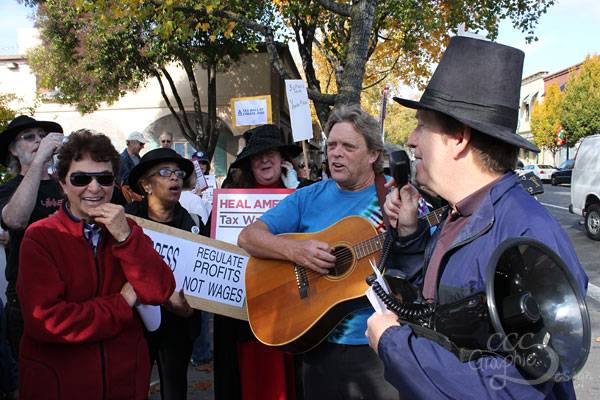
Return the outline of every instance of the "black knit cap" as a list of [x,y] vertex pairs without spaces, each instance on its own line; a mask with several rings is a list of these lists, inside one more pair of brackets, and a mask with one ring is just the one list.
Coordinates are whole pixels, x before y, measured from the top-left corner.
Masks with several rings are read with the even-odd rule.
[[34,128],[41,128],[47,133],[54,132],[63,133],[62,127],[57,123],[50,121],[38,121],[31,117],[25,115],[21,115],[12,120],[4,131],[0,135],[0,161],[3,165],[8,166],[8,160],[9,146],[19,133],[27,129]]
[[520,93],[524,54],[521,50],[489,41],[459,36],[451,37],[450,43],[423,94],[419,102],[395,97],[395,101],[408,108],[434,110],[450,116],[469,127],[517,147],[536,152],[541,151],[535,145],[516,133],[518,122]]
[[144,174],[155,165],[166,162],[175,162],[186,174],[186,181],[189,179],[194,170],[193,162],[182,157],[172,149],[168,148],[156,148],[146,153],[141,159],[138,165],[135,166],[130,172],[128,181],[132,190],[141,195],[144,195],[142,188],[140,188],[138,182]]
[[231,164],[230,168],[241,168],[249,161],[251,156],[258,154],[271,149],[277,149],[287,154],[292,158],[298,155],[303,151],[300,147],[294,144],[283,144],[281,140],[280,130],[276,125],[270,124],[266,124],[250,129],[244,133],[246,144],[242,150],[237,156],[236,160]]

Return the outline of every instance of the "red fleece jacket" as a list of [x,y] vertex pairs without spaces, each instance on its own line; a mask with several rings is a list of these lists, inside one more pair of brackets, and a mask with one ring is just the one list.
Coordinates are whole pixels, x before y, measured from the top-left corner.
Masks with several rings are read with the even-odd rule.
[[150,372],[148,351],[139,318],[119,293],[126,280],[132,284],[141,303],[158,305],[164,303],[174,291],[175,281],[172,272],[152,246],[152,242],[134,221],[127,219],[133,230],[124,242],[118,244],[106,229],[95,256],[83,234],[83,222],[74,222],[61,207],[58,214],[39,221],[29,227],[23,239],[17,288],[18,297],[21,303],[25,326],[19,355],[20,399],[145,399],[148,391]]

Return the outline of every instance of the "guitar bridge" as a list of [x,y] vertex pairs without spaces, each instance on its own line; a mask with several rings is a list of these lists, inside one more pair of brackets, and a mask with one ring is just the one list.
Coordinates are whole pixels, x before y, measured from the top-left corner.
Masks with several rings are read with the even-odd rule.
[[294,265],[295,272],[299,293],[301,299],[308,297],[308,279],[305,267],[298,265]]

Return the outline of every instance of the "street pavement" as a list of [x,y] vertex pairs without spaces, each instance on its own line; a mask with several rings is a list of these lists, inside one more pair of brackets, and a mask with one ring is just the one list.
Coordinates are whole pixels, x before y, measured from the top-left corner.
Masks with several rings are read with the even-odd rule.
[[[214,399],[213,362],[195,368],[190,362],[188,365],[188,400],[210,400]],[[152,374],[150,391],[148,398],[150,400],[160,400],[159,379],[156,366],[154,366]]]
[[582,217],[569,213],[568,208],[570,201],[570,185],[561,185],[554,187],[548,184],[544,184],[545,193],[536,197],[558,221],[567,234],[575,249],[581,264],[589,278],[588,292],[586,297],[591,325],[591,348],[586,364],[574,379],[575,392],[578,400],[595,400],[600,399],[600,268],[598,268],[598,260],[600,260],[600,242],[589,239],[585,233],[584,226],[580,224]]

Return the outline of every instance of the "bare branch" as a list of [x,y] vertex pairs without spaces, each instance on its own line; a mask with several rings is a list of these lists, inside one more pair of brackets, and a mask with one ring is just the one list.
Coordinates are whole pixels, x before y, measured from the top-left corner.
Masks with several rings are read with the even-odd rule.
[[351,5],[339,3],[332,0],[316,0],[321,6],[327,10],[331,11],[341,16],[350,17],[351,15]]
[[152,72],[158,81],[160,86],[161,94],[167,106],[171,113],[175,118],[182,134],[187,137],[186,130],[180,115],[181,114],[177,113],[172,105],[168,96],[165,91],[165,89],[159,72],[153,69]]
[[398,63],[400,56],[398,56],[395,60],[392,66],[388,69],[384,71],[379,72],[378,74],[384,74],[384,76],[375,82],[367,86],[362,88],[362,90],[366,90],[378,84],[388,77]]
[[166,69],[163,66],[160,70],[166,78],[177,103],[179,109],[182,115],[183,123],[186,129],[181,133],[188,134],[194,131],[191,126],[188,119],[183,102],[177,91],[176,86],[172,78]]

